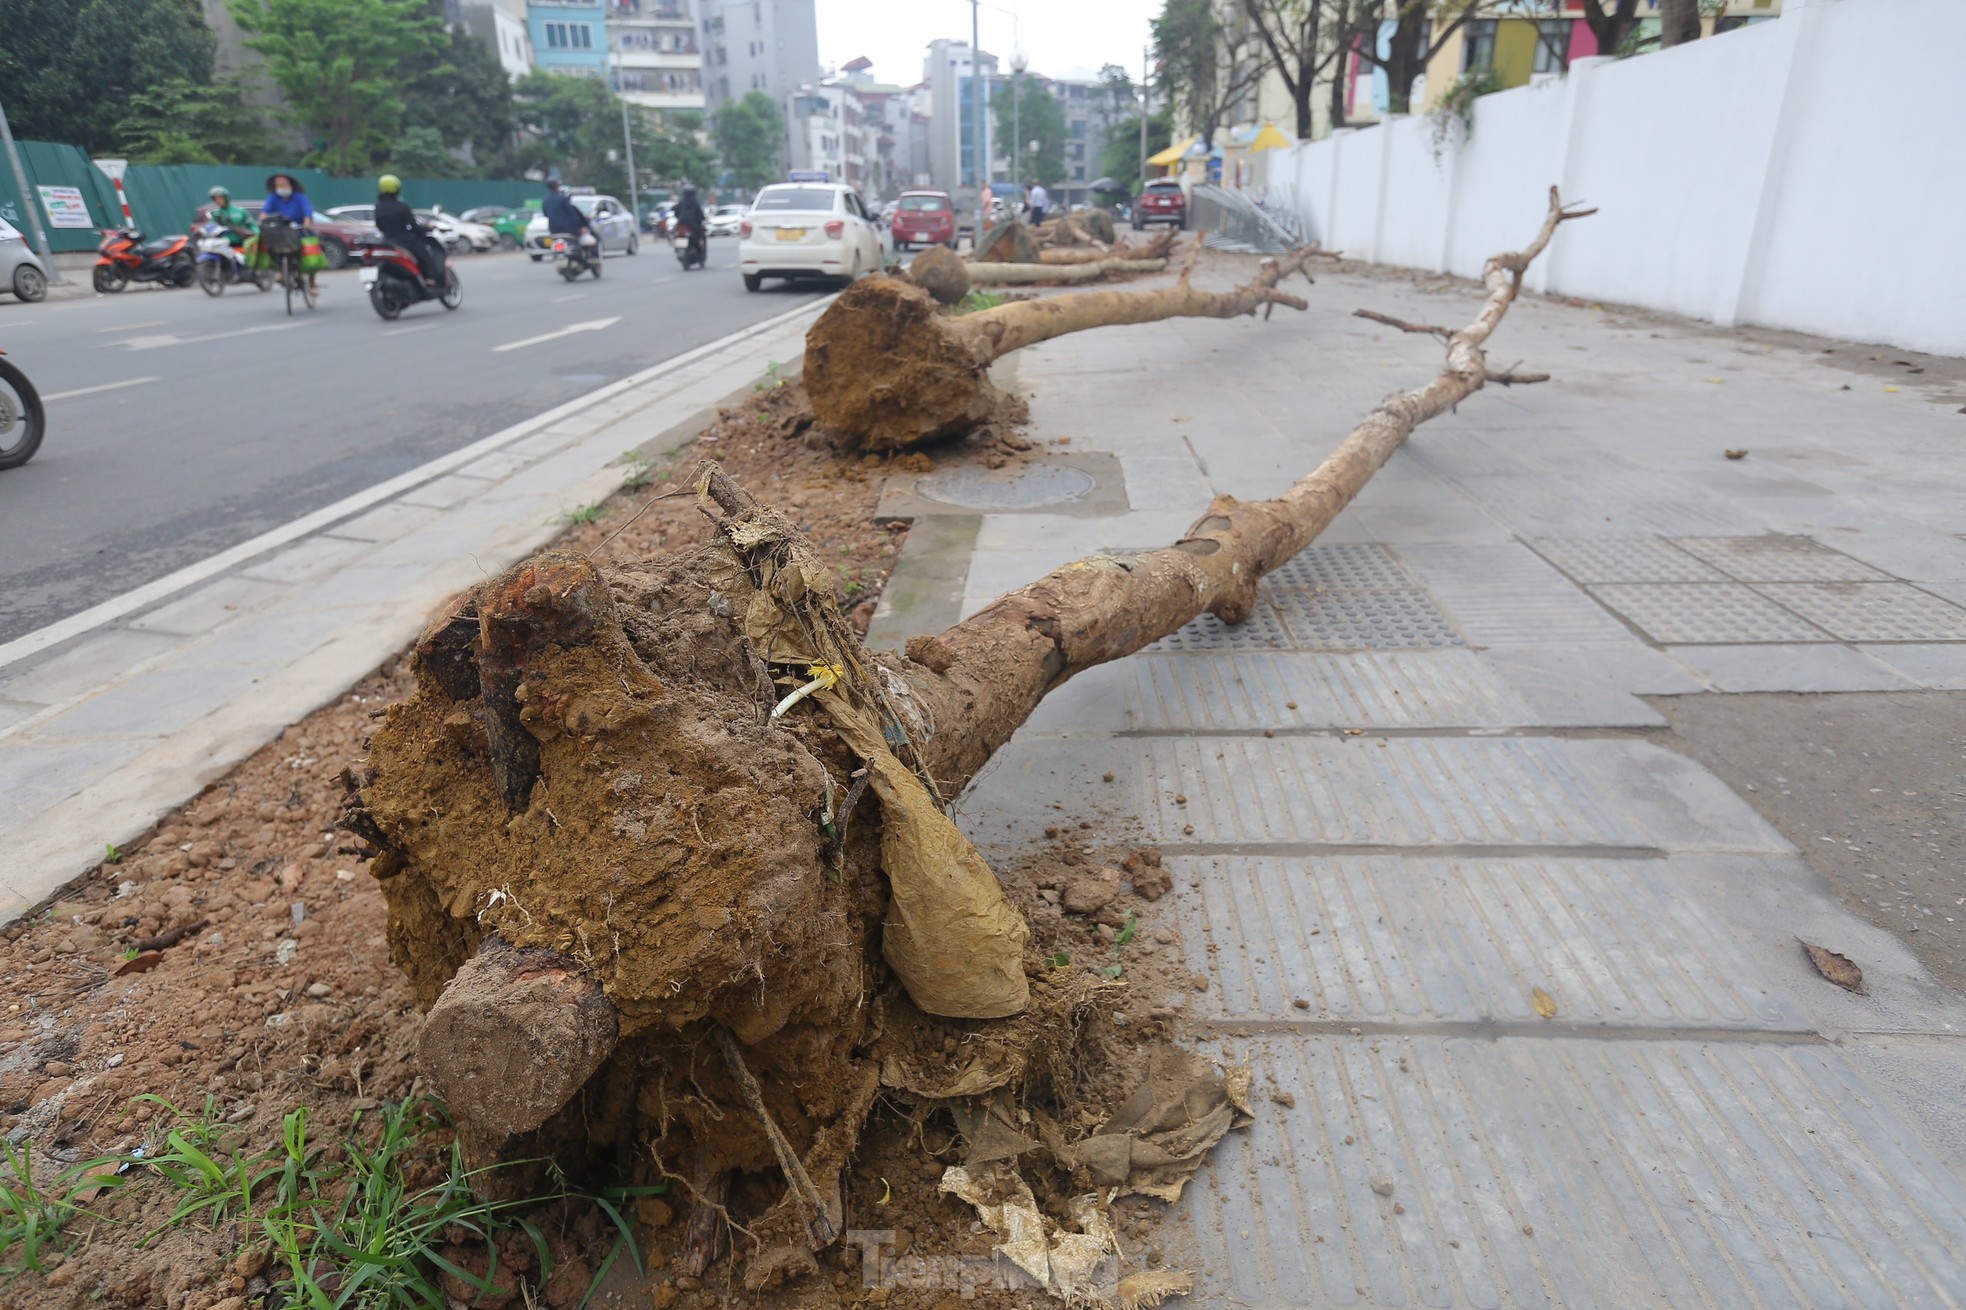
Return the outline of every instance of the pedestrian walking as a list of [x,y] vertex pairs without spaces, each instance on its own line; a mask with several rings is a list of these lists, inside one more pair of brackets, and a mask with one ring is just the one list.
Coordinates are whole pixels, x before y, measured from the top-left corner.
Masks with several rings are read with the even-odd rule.
[[1031,217],[1032,227],[1043,223],[1048,207],[1048,194],[1041,184],[1035,180],[1027,183],[1027,207]]

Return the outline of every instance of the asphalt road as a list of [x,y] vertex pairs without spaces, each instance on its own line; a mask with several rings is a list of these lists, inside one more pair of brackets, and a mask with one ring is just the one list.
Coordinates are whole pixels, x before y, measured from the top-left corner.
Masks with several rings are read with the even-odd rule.
[[[712,242],[710,267],[685,274],[660,242],[606,261],[602,278],[570,284],[519,254],[459,257],[465,300],[456,313],[425,303],[388,324],[373,313],[352,271],[323,276],[321,306],[288,319],[280,293],[234,288],[216,300],[197,290],[132,289],[122,294],[29,306],[0,300],[0,343],[47,399],[49,431],[40,453],[25,467],[0,474],[0,643],[31,632],[584,393],[816,298],[824,292],[769,282],[762,293],[745,293],[735,268],[735,241]],[[532,341],[582,324],[602,325]]]

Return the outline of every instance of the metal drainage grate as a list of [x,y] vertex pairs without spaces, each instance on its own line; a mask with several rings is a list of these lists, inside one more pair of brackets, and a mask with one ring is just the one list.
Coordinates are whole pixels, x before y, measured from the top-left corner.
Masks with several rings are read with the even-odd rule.
[[1082,500],[1095,488],[1094,478],[1079,469],[1048,463],[1033,463],[1002,471],[976,468],[962,468],[924,476],[915,481],[915,490],[922,496],[948,504],[979,510],[1018,510]]
[[1901,582],[1819,582],[1809,583],[1765,584],[1757,589],[1844,640],[1867,642],[1919,641],[1966,641],[1966,610]]
[[1603,584],[1589,589],[1599,601],[1627,618],[1655,641],[1665,644],[1694,644],[1816,642],[1827,640],[1825,633],[1742,584]]

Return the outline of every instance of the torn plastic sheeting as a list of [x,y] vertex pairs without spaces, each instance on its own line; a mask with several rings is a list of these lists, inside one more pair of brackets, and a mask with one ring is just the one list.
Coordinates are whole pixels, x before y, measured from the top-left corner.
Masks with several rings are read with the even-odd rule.
[[1085,1169],[1098,1185],[1118,1188],[1117,1195],[1142,1194],[1173,1203],[1200,1167],[1208,1152],[1230,1131],[1254,1122],[1248,1103],[1252,1074],[1247,1064],[1221,1071],[1208,1059],[1180,1049],[1155,1051],[1145,1080],[1096,1134],[1053,1151],[1062,1165]]

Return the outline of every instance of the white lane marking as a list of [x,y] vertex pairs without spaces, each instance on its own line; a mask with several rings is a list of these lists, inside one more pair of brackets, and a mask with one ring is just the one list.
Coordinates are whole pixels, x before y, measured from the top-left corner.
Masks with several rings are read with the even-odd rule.
[[49,394],[43,397],[44,402],[51,402],[82,397],[93,394],[159,381],[158,376],[146,376],[67,391]]
[[385,330],[381,335],[385,337],[394,337],[411,333],[427,330],[435,326],[434,321],[399,327]]
[[576,293],[572,294],[559,296],[551,298],[549,303],[557,304],[570,302],[582,298],[582,293]]
[[0,669],[101,626],[445,474],[581,410],[669,374],[817,310],[824,301],[803,304],[588,393],[404,473],[116,597],[0,645]]
[[163,327],[169,326],[169,322],[160,320],[99,328],[92,330],[99,334],[106,334],[137,330],[146,328]]
[[621,321],[621,315],[569,325],[554,331],[529,338],[493,347],[491,352],[498,353],[525,348],[579,333],[601,331]]
[[301,328],[317,320],[309,318],[272,323],[266,325],[198,336],[183,337],[172,334],[165,334],[125,339],[104,343],[104,347],[121,346],[131,351],[138,351],[209,342],[271,332]]

